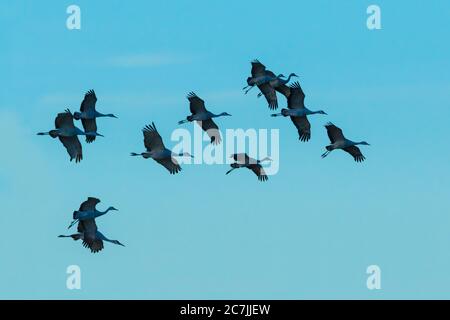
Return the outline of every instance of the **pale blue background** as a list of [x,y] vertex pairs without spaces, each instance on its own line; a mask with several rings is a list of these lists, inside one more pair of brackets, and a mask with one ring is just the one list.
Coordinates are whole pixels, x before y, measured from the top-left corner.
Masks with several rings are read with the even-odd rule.
[[[450,298],[449,126],[450,110],[450,1],[375,1],[382,9],[382,31],[369,31],[366,27],[366,9],[373,1],[145,1],[75,1],[82,9],[82,30],[66,30],[66,9],[73,1],[0,1],[0,148],[0,298],[263,298],[286,299],[319,298]],[[222,127],[281,128],[281,171],[266,183],[259,183],[251,172],[241,171],[225,176],[226,166],[185,166],[182,173],[173,177],[152,161],[129,157],[129,151],[142,151],[141,127],[153,120],[170,147],[169,135],[188,111],[185,94],[193,89],[218,111],[229,111],[234,117],[218,120]],[[311,116],[313,136],[309,143],[300,143],[289,119],[272,118],[263,100],[241,93],[253,58],[258,58],[277,73],[298,72],[311,109],[325,109],[330,116]],[[99,110],[117,114],[120,119],[101,119],[100,130],[106,137],[89,146],[83,143],[85,159],[79,164],[71,163],[60,142],[34,135],[39,131],[51,129],[55,114],[67,108],[77,109],[86,89],[96,89]],[[59,239],[55,236],[65,232],[72,212],[89,194],[103,199],[100,209],[113,205],[120,209],[97,222],[105,234],[126,244],[126,248],[107,244],[105,250],[95,255],[69,239]],[[320,157],[328,140],[322,125],[329,120],[342,127],[349,138],[371,142],[372,147],[362,147],[368,161],[358,165],[344,152],[335,152],[323,161]],[[373,263],[382,268],[382,290],[374,292],[366,289],[366,268]],[[76,264],[82,268],[82,291],[66,290],[66,266]]]

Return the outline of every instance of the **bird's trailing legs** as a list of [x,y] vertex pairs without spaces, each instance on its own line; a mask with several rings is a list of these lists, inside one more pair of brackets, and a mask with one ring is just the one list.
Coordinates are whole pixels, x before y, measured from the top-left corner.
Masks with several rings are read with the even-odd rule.
[[190,121],[186,119],[184,120],[178,121],[179,126],[180,125],[188,122]]
[[104,137],[102,134],[95,132],[85,132],[84,135],[87,136],[95,136]]
[[331,151],[328,150],[320,156],[323,158],[324,158],[328,156]]
[[274,117],[285,116],[281,113],[275,113],[270,115],[272,116],[270,117]]
[[79,233],[75,234],[69,235],[60,235],[57,237],[62,238],[71,238],[76,241],[77,240],[78,240],[83,238],[83,234]]
[[243,88],[243,90],[245,90],[244,94],[246,94],[255,86],[251,86],[249,85]]
[[74,219],[68,227],[68,229],[69,229],[79,221],[78,219]]
[[234,168],[230,169],[230,170],[226,172],[226,176],[227,175],[233,171],[234,170],[238,168]]

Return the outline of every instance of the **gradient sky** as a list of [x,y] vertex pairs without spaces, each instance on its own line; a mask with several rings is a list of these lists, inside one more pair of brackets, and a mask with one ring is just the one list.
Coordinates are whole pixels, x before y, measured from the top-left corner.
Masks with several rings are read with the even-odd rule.
[[[292,299],[315,298],[450,298],[450,188],[448,126],[450,98],[450,1],[369,1],[207,1],[78,1],[1,1],[0,6],[0,144],[2,148],[0,160],[0,298],[43,298],[80,299],[244,298]],[[141,127],[154,120],[168,147],[174,145],[168,137],[189,110],[185,94],[193,89],[216,112],[228,111],[234,116],[216,121],[224,128],[280,128],[280,172],[262,184],[250,172],[242,170],[225,177],[228,166],[184,165],[182,173],[173,177],[153,161],[129,157],[129,151],[143,151]],[[306,104],[312,109],[325,109],[329,116],[312,116],[312,141],[300,143],[295,129],[288,119],[272,118],[263,100],[241,92],[255,57],[277,73],[297,72],[306,95]],[[71,163],[61,143],[46,137],[37,137],[35,132],[52,129],[55,114],[68,107],[76,111],[86,90],[96,89],[98,110],[119,115],[119,119],[100,119],[99,131],[106,136],[87,146],[83,141],[84,159],[80,164]],[[90,195],[101,198],[100,210],[112,205],[120,210],[97,220],[101,232],[126,244],[125,248],[106,243],[103,252],[94,255],[71,239],[57,239],[58,234],[65,233],[73,211]],[[319,158],[329,140],[322,125],[331,120],[352,140],[366,140],[373,145],[361,148],[368,160],[359,165],[345,152],[333,152],[326,160]],[[366,8],[374,2],[382,8],[382,30],[370,31],[366,28]],[[382,269],[382,290],[372,292],[366,288],[366,268],[374,263]],[[82,290],[66,289],[66,267],[73,264],[81,266]],[[66,7],[75,3],[81,7],[81,30],[66,29]]]

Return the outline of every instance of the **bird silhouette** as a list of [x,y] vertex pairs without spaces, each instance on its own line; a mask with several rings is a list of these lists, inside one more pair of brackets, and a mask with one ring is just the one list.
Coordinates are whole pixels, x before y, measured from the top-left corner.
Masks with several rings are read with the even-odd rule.
[[[286,85],[290,81],[292,77],[299,77],[295,73],[291,73],[286,80],[282,78],[287,78],[282,74],[281,74],[277,76],[272,72],[270,71],[266,71],[266,74],[272,79],[268,81],[268,82],[273,89],[282,94],[287,98],[289,97],[290,93],[290,87]],[[263,93],[258,93],[257,97],[261,97]]]
[[[88,132],[97,132],[97,127],[96,118],[104,117],[108,117],[117,118],[114,114],[103,114],[97,111],[96,110],[96,106],[97,98],[94,90],[89,90],[85,95],[80,107],[80,112],[74,112],[74,120],[81,120],[84,130]],[[90,143],[94,141],[96,137],[94,136],[86,136],[86,142]]]
[[361,152],[357,145],[371,145],[365,141],[359,142],[354,142],[345,138],[341,129],[336,126],[330,122],[325,125],[329,139],[332,143],[326,147],[327,151],[322,155],[322,159],[329,155],[332,151],[337,149],[341,149],[353,156],[354,160],[357,162],[362,162],[366,159]]
[[223,112],[219,114],[215,114],[207,110],[205,106],[204,100],[198,97],[194,92],[190,92],[187,96],[190,104],[190,109],[191,115],[187,116],[186,120],[182,120],[177,123],[182,124],[188,122],[196,121],[197,123],[208,135],[212,144],[219,144],[221,141],[219,129],[216,123],[211,119],[223,116],[231,116],[228,112]]
[[316,111],[312,111],[305,107],[304,101],[305,95],[299,83],[296,82],[289,86],[290,90],[290,94],[287,99],[288,109],[282,109],[281,113],[271,114],[272,117],[284,116],[285,117],[289,116],[294,124],[298,131],[299,136],[299,140],[305,142],[310,140],[311,136],[311,126],[309,121],[306,115],[319,114],[327,114],[322,110]]
[[96,218],[106,214],[110,211],[118,211],[118,209],[111,207],[104,211],[100,211],[96,209],[96,205],[101,202],[98,198],[90,197],[88,197],[88,199],[82,203],[78,211],[74,211],[73,214],[73,219],[74,219],[67,229],[69,229],[75,224],[79,221],[80,221],[92,218]]
[[79,135],[90,136],[104,136],[94,131],[90,132],[86,132],[81,130],[75,126],[73,121],[74,117],[68,108],[64,113],[59,113],[55,120],[55,129],[48,132],[40,132],[36,135],[49,135],[53,138],[58,138],[65,147],[70,157],[71,162],[74,158],[76,163],[81,161],[83,157],[82,152],[82,147],[79,140],[77,136]]
[[144,136],[144,144],[146,148],[146,151],[141,153],[136,153],[132,152],[130,156],[141,156],[146,159],[151,158],[166,168],[171,174],[175,174],[181,171],[181,168],[175,158],[176,157],[188,156],[193,158],[194,157],[187,152],[177,154],[166,148],[161,137],[156,128],[154,123],[151,124],[144,127],[142,131]]
[[286,77],[282,73],[277,76],[271,71],[266,69],[266,68],[259,60],[254,60],[250,63],[252,64],[251,74],[252,76],[247,78],[247,86],[243,88],[247,94],[255,85],[260,89],[260,93],[258,93],[257,97],[264,95],[270,109],[278,109],[278,104],[276,92],[277,91],[281,93],[286,97],[288,97],[290,93],[290,88],[286,85],[292,77],[297,77],[296,73],[291,73],[287,79],[282,79]]
[[267,181],[268,178],[261,164],[262,162],[269,161],[273,161],[268,156],[261,160],[257,160],[248,156],[246,153],[237,153],[230,156],[237,162],[230,165],[232,169],[226,172],[227,175],[233,171],[233,170],[241,168],[245,168],[249,169],[254,172],[257,176],[259,181]]
[[69,235],[60,235],[57,237],[64,238],[71,238],[76,241],[81,239],[83,246],[90,249],[92,253],[96,253],[100,251],[104,248],[104,241],[112,243],[117,245],[124,246],[122,243],[117,240],[112,240],[103,235],[98,229],[94,218],[87,219],[78,221],[77,233]]

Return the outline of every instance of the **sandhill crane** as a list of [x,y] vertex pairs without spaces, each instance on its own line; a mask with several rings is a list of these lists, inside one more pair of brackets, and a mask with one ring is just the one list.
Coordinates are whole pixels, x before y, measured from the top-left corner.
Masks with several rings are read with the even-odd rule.
[[[282,94],[287,98],[289,97],[290,93],[290,87],[286,85],[290,80],[293,77],[299,77],[295,73],[291,73],[287,79],[280,79],[286,77],[282,74],[276,77],[274,73],[270,71],[266,71],[266,72],[272,79],[268,81],[271,87]],[[258,93],[257,97],[261,97],[263,93]]]
[[146,151],[141,153],[136,153],[132,152],[130,156],[141,156],[146,159],[151,158],[166,168],[171,174],[175,174],[182,170],[178,163],[174,157],[181,156],[188,156],[193,158],[193,156],[186,152],[181,153],[177,154],[166,148],[163,142],[161,137],[156,128],[154,123],[152,121],[152,125],[148,125],[143,128],[144,142],[145,148],[146,146]]
[[[287,79],[281,79],[286,77],[281,73],[277,76],[271,71],[266,69],[264,65],[257,60],[253,60],[252,63],[251,77],[247,78],[247,82],[248,86],[243,88],[244,90],[247,89],[244,93],[248,93],[255,85],[262,91],[258,93],[258,97],[264,95],[268,103],[269,109],[277,109],[278,105],[276,91],[281,92],[284,96],[288,97],[290,93],[290,89],[286,85],[292,77],[297,77],[296,73],[291,73]],[[250,87],[249,89],[246,88]]]
[[69,229],[76,223],[79,221],[85,220],[87,219],[96,218],[106,214],[110,211],[117,211],[119,210],[113,207],[110,207],[104,211],[100,211],[96,209],[96,205],[101,202],[98,198],[90,197],[88,197],[88,199],[82,203],[78,211],[74,211],[73,214],[73,219],[74,219],[67,229]]
[[[97,130],[96,118],[103,117],[107,117],[118,118],[113,114],[103,114],[96,111],[95,107],[97,99],[96,95],[94,90],[89,90],[85,95],[80,107],[80,112],[75,112],[74,115],[75,120],[81,120],[84,130],[88,132],[96,132]],[[95,140],[95,136],[86,136],[86,142],[89,143],[93,142]]]
[[207,133],[210,138],[212,144],[218,144],[221,142],[220,133],[216,124],[212,119],[213,118],[224,116],[232,116],[226,112],[223,112],[219,114],[214,114],[209,111],[205,108],[205,104],[203,100],[197,96],[194,92],[190,92],[187,96],[190,103],[190,111],[192,115],[187,116],[186,120],[182,120],[177,123],[182,124],[188,122],[196,121],[203,130]]
[[273,161],[268,156],[261,160],[257,160],[248,156],[246,153],[237,153],[230,156],[237,162],[231,164],[232,169],[231,169],[225,173],[228,174],[234,170],[245,167],[253,171],[257,176],[259,181],[267,181],[268,178],[261,164],[262,162],[267,161]]
[[[269,109],[277,109],[278,105],[276,93],[275,89],[270,85],[269,80],[276,80],[272,77],[275,75],[271,72],[269,76],[265,66],[257,60],[251,61],[252,67],[251,72],[252,76],[247,79],[248,86],[244,88],[251,87],[244,93],[247,93],[252,88],[256,85],[260,90],[265,97],[268,103]],[[282,75],[278,76],[281,77]]]
[[79,135],[92,136],[104,136],[96,132],[85,132],[74,126],[74,117],[68,108],[64,113],[59,113],[55,120],[55,130],[51,130],[48,132],[39,132],[38,135],[49,135],[53,138],[58,137],[61,142],[65,147],[70,157],[71,162],[74,158],[76,162],[82,161],[82,147],[79,140],[77,136]]
[[92,253],[96,253],[102,250],[104,247],[103,240],[117,245],[125,246],[117,240],[113,240],[109,239],[101,233],[98,229],[94,217],[89,219],[79,221],[77,229],[78,233],[70,235],[59,235],[60,238],[71,238],[76,241],[81,239],[83,246],[90,249]]
[[360,142],[354,142],[345,138],[341,129],[336,126],[330,122],[325,125],[330,142],[331,140],[331,145],[326,146],[327,151],[323,155],[322,153],[322,158],[324,158],[332,151],[336,149],[341,149],[352,155],[356,162],[361,162],[365,160],[365,158],[361,152],[357,145],[371,145],[364,141]]
[[272,72],[268,70],[266,70],[266,67],[261,63],[257,60],[253,60],[251,63],[252,67],[251,72],[251,77],[247,77],[247,86],[242,89],[245,90],[245,94],[246,94],[256,85],[265,83],[274,80],[280,79],[284,77],[285,76],[281,74],[277,76]]
[[299,135],[299,140],[305,142],[309,140],[311,136],[310,124],[308,118],[307,120],[307,115],[318,114],[327,114],[322,110],[316,111],[312,111],[306,108],[304,104],[305,95],[299,83],[296,82],[289,86],[290,90],[290,94],[287,99],[288,105],[288,109],[282,109],[280,113],[272,114],[273,117],[282,116],[286,117],[289,116],[296,127],[298,131]]

